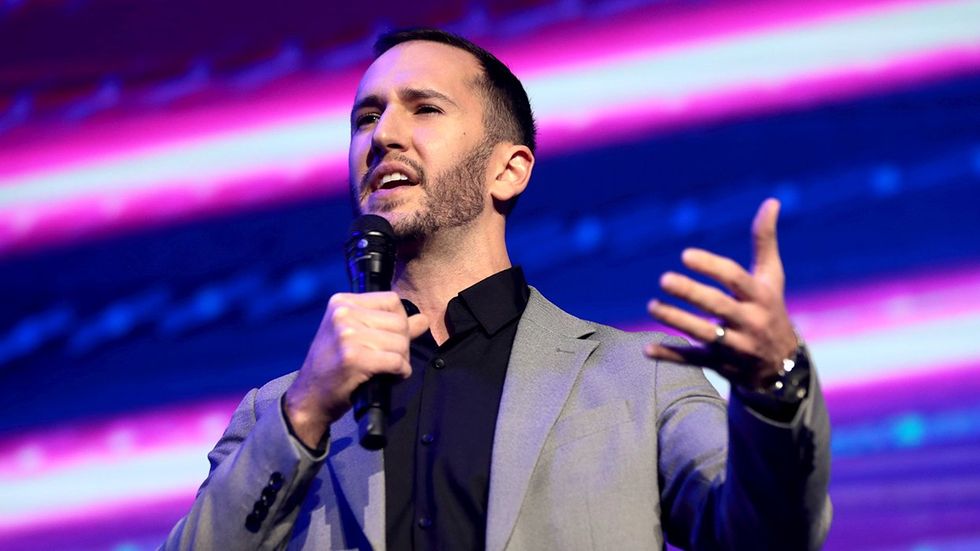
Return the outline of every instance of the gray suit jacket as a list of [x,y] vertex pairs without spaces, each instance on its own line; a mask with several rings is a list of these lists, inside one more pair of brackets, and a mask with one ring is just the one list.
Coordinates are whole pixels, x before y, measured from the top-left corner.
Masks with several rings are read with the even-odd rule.
[[[550,549],[660,549],[665,535],[674,545],[694,549],[812,549],[820,547],[829,525],[829,422],[814,372],[809,393],[792,423],[770,422],[734,400],[727,406],[697,368],[649,360],[640,353],[645,342],[670,338],[658,333],[631,334],[571,317],[533,291],[519,324],[503,390],[493,446],[486,541],[488,551]],[[295,376],[291,373],[249,393],[237,409],[225,433],[209,456],[211,469],[188,516],[177,523],[164,547],[168,549],[385,549],[385,509],[383,453],[364,451],[357,443],[357,427],[349,414],[332,426],[328,457],[312,457],[288,435],[278,401]],[[246,530],[246,519],[267,486],[278,487],[258,529]]]

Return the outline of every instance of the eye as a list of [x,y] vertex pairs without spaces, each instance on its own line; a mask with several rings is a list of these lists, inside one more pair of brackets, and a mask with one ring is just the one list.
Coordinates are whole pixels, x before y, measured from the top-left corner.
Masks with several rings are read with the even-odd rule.
[[379,113],[371,112],[367,112],[359,115],[355,117],[354,122],[354,128],[360,128],[372,124],[378,121],[380,117]]
[[420,104],[416,109],[416,114],[425,114],[442,113],[441,109],[433,105],[429,104]]

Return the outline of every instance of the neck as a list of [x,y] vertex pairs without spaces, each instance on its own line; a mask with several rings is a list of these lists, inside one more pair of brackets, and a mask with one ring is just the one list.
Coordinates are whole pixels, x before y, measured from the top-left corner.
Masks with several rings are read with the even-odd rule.
[[395,268],[393,288],[400,296],[414,303],[430,319],[430,329],[436,342],[441,345],[449,336],[446,328],[445,313],[448,302],[463,290],[484,279],[511,266],[504,242],[502,228],[498,235],[489,237],[486,233],[463,227],[444,230],[419,240],[401,244],[399,248],[399,260]]

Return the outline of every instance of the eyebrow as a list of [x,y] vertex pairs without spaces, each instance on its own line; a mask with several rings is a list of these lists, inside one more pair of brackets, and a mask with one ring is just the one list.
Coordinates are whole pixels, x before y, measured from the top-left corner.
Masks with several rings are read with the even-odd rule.
[[[448,96],[436,90],[427,88],[402,88],[397,91],[400,100],[407,102],[411,102],[423,100],[436,99],[446,102],[458,108],[458,104]],[[381,108],[385,103],[379,95],[371,94],[357,101],[354,105],[351,112],[352,119],[356,112],[367,107]]]

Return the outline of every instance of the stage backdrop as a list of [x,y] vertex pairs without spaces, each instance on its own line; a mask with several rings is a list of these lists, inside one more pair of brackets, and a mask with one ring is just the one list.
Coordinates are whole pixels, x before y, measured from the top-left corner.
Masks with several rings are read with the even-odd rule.
[[300,366],[330,293],[347,289],[341,247],[351,217],[344,179],[350,102],[379,30],[430,23],[463,33],[499,54],[525,82],[541,127],[540,152],[532,183],[509,224],[512,258],[544,294],[573,314],[628,329],[654,328],[644,313],[662,271],[679,268],[684,246],[700,246],[748,262],[750,219],[762,199],[774,195],[784,202],[779,229],[792,315],[811,347],[833,420],[832,497],[836,515],[826,549],[926,551],[980,549],[980,46],[980,0],[755,0],[585,0],[373,2],[369,10],[328,2],[53,0],[0,1],[0,460],[0,549],[154,549],[188,507],[208,468],[205,458],[244,392]]

